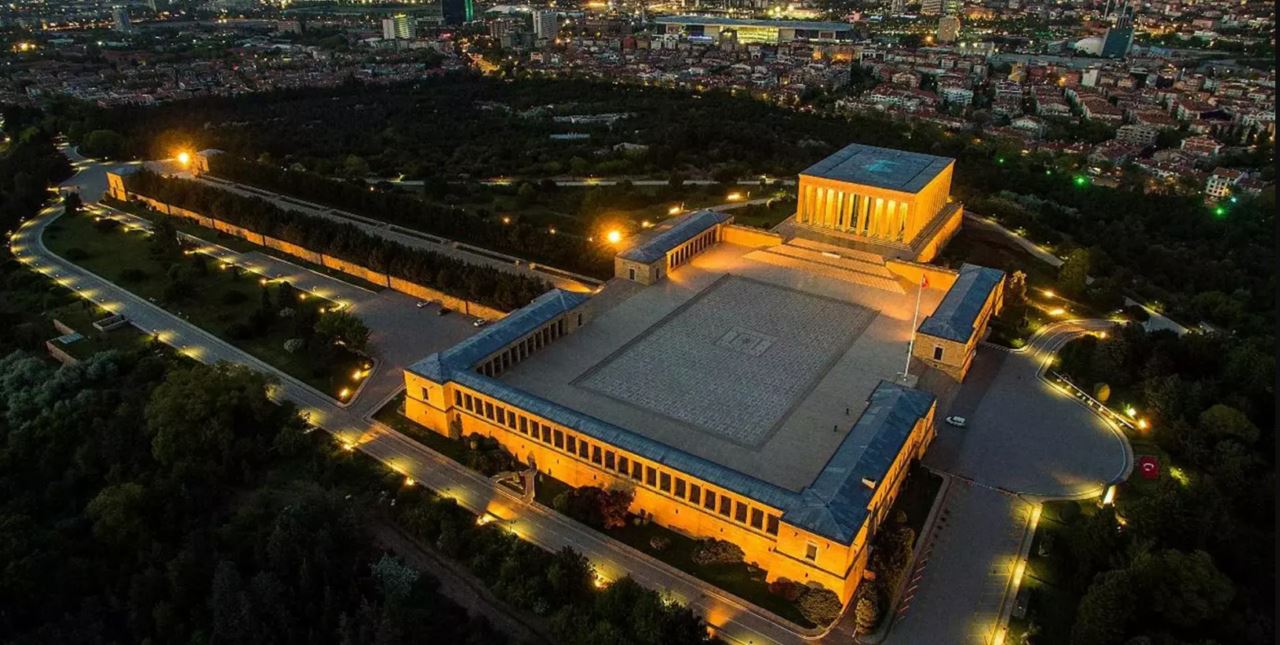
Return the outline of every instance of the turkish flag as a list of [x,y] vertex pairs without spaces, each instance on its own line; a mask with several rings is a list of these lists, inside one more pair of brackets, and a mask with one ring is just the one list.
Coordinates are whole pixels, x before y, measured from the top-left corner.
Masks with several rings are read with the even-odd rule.
[[1157,457],[1152,455],[1142,455],[1135,461],[1140,474],[1144,479],[1153,480],[1158,478],[1160,473],[1159,461]]
[[922,273],[921,288],[929,288],[929,282],[927,274]]

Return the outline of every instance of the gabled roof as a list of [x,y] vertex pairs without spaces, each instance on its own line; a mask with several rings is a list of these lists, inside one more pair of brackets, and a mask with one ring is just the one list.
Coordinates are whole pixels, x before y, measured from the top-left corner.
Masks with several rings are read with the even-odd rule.
[[799,494],[800,499],[782,516],[787,522],[844,544],[851,543],[865,520],[870,502],[918,421],[928,413],[935,399],[930,393],[882,380],[869,398],[867,407],[812,484]]
[[670,251],[714,226],[730,220],[732,216],[723,212],[708,210],[700,210],[685,215],[670,227],[645,241],[622,252],[619,256],[625,259],[646,264],[650,264],[662,259]]
[[958,277],[934,312],[923,321],[918,329],[919,333],[963,343],[967,342],[974,332],[974,324],[992,290],[1003,280],[1005,273],[999,270],[965,263],[960,269]]
[[917,193],[955,161],[950,158],[858,144],[851,144],[802,171],[803,175],[882,188],[888,190]]
[[[473,366],[501,348],[588,300],[588,295],[552,290],[462,343],[412,364],[410,371],[440,384],[450,380],[570,429],[780,510],[786,522],[837,542],[850,545],[866,518],[868,503],[918,421],[927,414],[934,402],[933,395],[883,380],[872,393],[866,408],[812,484],[797,493],[546,399],[475,371]],[[870,489],[862,480],[875,482]]]

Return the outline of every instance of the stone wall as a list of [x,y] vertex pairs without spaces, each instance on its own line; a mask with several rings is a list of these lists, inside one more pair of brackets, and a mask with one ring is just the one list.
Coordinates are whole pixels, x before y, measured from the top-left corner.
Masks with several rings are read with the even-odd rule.
[[286,241],[271,237],[186,209],[130,192],[127,196],[158,212],[191,220],[207,228],[213,229],[312,263],[343,272],[370,283],[389,288],[423,300],[439,300],[447,307],[468,315],[492,321],[504,317],[507,313],[491,307],[453,296],[432,288],[400,279],[336,257],[314,251]]

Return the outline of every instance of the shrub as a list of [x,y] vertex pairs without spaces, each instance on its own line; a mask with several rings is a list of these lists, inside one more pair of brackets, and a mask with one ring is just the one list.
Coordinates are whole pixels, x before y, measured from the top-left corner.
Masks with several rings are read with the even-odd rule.
[[867,633],[872,631],[881,623],[883,609],[880,598],[880,591],[875,583],[866,583],[855,600],[855,623],[856,633]]
[[305,343],[304,343],[303,339],[297,338],[290,338],[283,343],[283,348],[290,353],[295,353],[302,349]]
[[654,551],[661,552],[670,547],[672,541],[669,537],[663,536],[653,536],[649,541],[649,545]]
[[220,301],[222,305],[232,306],[240,304],[248,300],[249,297],[243,291],[235,290],[225,292],[221,297]]
[[839,616],[843,607],[837,595],[816,582],[811,582],[808,586],[808,590],[800,597],[797,603],[799,610],[804,617],[816,625],[821,626],[828,625]]
[[743,562],[745,555],[744,551],[737,545],[723,540],[713,539],[700,540],[692,555],[692,559],[696,564],[704,566],[716,564],[735,564]]
[[781,597],[789,602],[795,602],[808,590],[804,585],[784,577],[782,577],[768,584],[768,589],[771,594]]

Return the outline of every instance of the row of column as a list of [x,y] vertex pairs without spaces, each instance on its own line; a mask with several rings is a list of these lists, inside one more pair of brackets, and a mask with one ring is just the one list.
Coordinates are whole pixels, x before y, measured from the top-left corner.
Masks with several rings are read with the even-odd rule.
[[834,229],[868,237],[904,241],[907,233],[909,210],[909,203],[810,185],[802,188],[797,217],[799,223],[817,227]]
[[668,268],[672,269],[687,262],[700,252],[712,246],[715,242],[717,228],[713,227],[686,243],[669,254]]
[[486,376],[495,377],[501,374],[565,333],[565,320],[561,318],[543,328],[490,359],[479,367],[478,371]]

